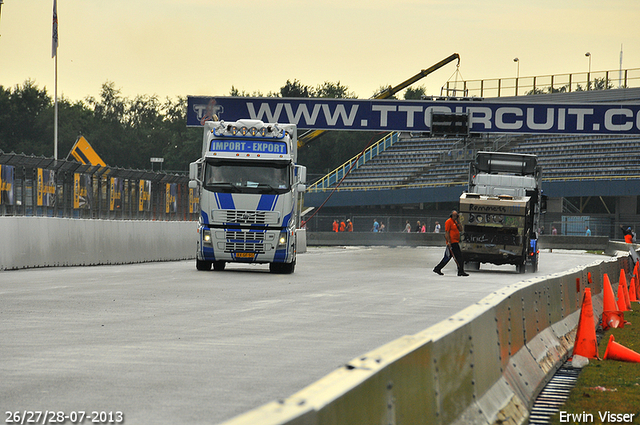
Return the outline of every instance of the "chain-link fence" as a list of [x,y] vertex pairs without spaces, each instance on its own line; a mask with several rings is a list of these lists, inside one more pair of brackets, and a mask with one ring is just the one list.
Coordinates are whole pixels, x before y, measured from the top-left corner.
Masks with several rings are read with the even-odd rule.
[[19,216],[34,216],[103,219],[162,220],[196,220],[199,212],[199,201],[197,192],[188,188],[188,175],[87,165],[73,161],[57,160],[50,158],[0,152],[0,215]]

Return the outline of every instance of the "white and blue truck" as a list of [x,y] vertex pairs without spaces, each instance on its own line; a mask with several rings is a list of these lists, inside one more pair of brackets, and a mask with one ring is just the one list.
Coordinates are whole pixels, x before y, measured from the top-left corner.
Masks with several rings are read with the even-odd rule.
[[190,164],[190,187],[199,193],[200,212],[196,256],[196,268],[203,271],[208,270],[222,271],[229,262],[261,264],[269,264],[269,270],[274,273],[293,273],[295,269],[299,232],[301,200],[305,188],[306,168],[297,164],[297,127],[291,124],[265,123],[259,120],[242,119],[234,122],[210,121],[205,122],[201,158]]

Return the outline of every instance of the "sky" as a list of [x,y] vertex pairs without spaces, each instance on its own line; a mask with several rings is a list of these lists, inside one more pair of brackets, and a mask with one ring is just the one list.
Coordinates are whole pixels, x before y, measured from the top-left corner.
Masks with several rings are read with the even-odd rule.
[[[462,57],[457,75],[455,61],[416,83],[425,86],[428,94],[440,94],[440,89],[449,79],[466,80],[513,78],[519,70],[519,77],[587,72],[589,64],[585,52],[591,52],[591,71],[617,70],[623,46],[623,68],[640,68],[640,0],[327,0],[58,0],[58,94],[74,102],[99,95],[103,83],[112,81],[125,97],[156,94],[160,99],[191,95],[216,96],[228,95],[232,86],[248,93],[277,92],[289,79],[314,87],[327,81],[340,82],[361,98],[370,98],[381,86],[396,85],[455,52]],[[30,80],[53,96],[55,66],[51,54],[53,0],[4,0],[0,17],[0,85],[10,88]]]

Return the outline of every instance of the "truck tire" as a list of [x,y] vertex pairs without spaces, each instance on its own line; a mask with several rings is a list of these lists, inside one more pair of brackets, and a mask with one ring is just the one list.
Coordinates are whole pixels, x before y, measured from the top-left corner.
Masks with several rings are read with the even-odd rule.
[[201,260],[196,259],[196,269],[199,271],[207,271],[211,270],[212,263],[211,261]]
[[269,269],[271,273],[282,274],[291,274],[293,273],[295,269],[296,261],[294,260],[293,262],[289,263],[270,263],[269,265]]
[[214,262],[213,263],[213,267],[214,271],[222,271],[225,269],[226,263],[227,262],[221,261],[216,261]]
[[534,255],[531,259],[530,269],[532,273],[534,273],[538,271],[538,265],[539,259],[538,255]]
[[524,274],[526,271],[526,261],[517,265],[516,264],[517,272],[520,274]]

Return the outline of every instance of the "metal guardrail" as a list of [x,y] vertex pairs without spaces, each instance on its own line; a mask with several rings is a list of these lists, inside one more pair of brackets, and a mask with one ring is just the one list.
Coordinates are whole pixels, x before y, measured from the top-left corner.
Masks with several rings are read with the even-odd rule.
[[197,195],[188,186],[188,175],[87,165],[76,162],[0,151],[0,216],[33,216],[102,219],[156,220],[196,220],[199,211]]
[[490,97],[499,97],[558,92],[588,91],[622,87],[627,88],[640,86],[640,67],[621,71],[617,70],[548,75],[525,77],[515,77],[495,79],[473,80],[449,82],[442,88],[442,92],[456,96],[463,92],[465,96]]
[[388,134],[370,147],[366,149],[363,155],[358,154],[325,176],[308,187],[306,191],[311,192],[324,191],[341,180],[352,167],[355,170],[371,159],[391,146],[398,141],[399,136],[399,132],[393,132]]

